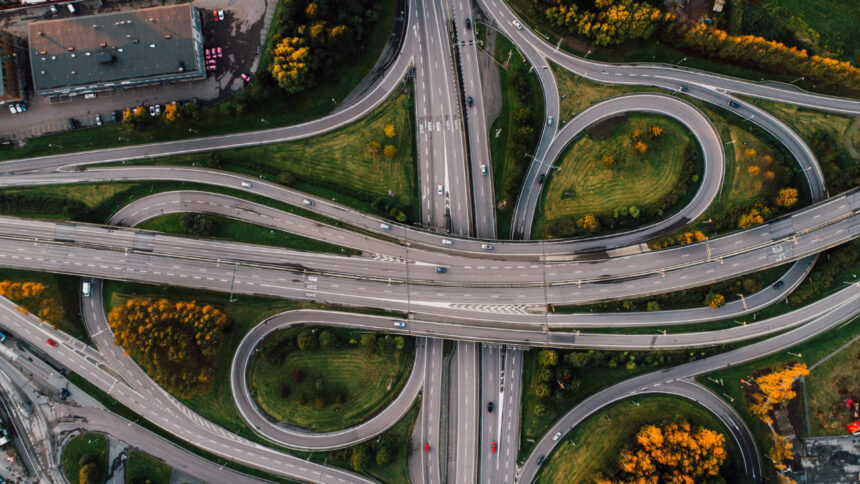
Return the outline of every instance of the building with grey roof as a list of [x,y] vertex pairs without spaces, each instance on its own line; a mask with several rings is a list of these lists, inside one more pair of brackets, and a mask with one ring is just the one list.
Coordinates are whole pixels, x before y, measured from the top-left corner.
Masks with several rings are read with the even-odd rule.
[[189,4],[151,8],[119,13],[32,22],[29,26],[29,54],[35,93],[48,96],[74,95],[172,82],[205,79],[204,57],[199,12]]

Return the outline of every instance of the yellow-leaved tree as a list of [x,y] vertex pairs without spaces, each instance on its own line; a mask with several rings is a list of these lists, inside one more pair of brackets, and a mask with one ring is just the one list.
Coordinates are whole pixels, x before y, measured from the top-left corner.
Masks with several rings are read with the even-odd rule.
[[767,424],[771,424],[772,420],[769,415],[774,406],[792,399],[797,395],[792,388],[794,381],[799,377],[810,374],[804,363],[796,363],[783,369],[755,378],[756,390],[751,397],[753,401],[750,407],[751,412],[756,415]]
[[289,93],[296,93],[305,89],[310,71],[310,48],[306,44],[303,37],[285,37],[273,50],[271,73],[276,82]]

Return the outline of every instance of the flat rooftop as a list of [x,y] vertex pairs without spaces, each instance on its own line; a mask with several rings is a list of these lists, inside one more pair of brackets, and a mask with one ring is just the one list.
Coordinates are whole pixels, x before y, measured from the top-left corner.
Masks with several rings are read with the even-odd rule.
[[202,77],[206,74],[199,69],[198,58],[200,54],[195,47],[195,24],[193,7],[189,4],[151,8],[119,13],[32,22],[29,26],[29,50],[35,90],[41,91],[67,87],[175,76],[188,76],[196,72]]

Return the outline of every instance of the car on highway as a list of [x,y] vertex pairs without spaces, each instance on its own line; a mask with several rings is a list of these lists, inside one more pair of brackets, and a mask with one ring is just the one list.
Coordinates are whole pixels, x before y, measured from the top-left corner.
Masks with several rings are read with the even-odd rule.
[[729,106],[734,108],[738,108],[741,106],[736,101],[732,100],[730,100],[728,104],[729,104]]
[[496,453],[497,451],[497,443],[496,441],[492,441],[491,445],[491,449],[492,453]]
[[561,439],[562,434],[561,432],[557,432],[553,437],[553,441],[557,441],[560,437]]
[[781,289],[784,285],[784,281],[782,281],[780,280],[773,285],[773,288],[777,290]]
[[438,195],[442,195],[444,194],[444,190],[443,185],[438,185],[437,191]]
[[58,345],[58,343],[54,340],[50,338],[49,337],[46,341],[47,344],[53,347],[57,347]]
[[487,405],[487,410],[488,412],[492,412],[494,408],[494,405],[492,401],[489,401]]
[[547,119],[547,123],[548,125],[552,125],[553,120],[553,116],[548,116]]
[[312,206],[313,205],[313,201],[306,199],[304,199],[302,203],[308,206]]
[[468,18],[466,18],[465,21],[465,26],[467,29],[471,29],[471,20]]
[[425,443],[424,449],[426,453],[429,453],[430,451],[430,447],[429,443]]
[[545,456],[546,455],[541,455],[537,460],[537,465],[541,465],[543,463]]
[[517,20],[513,20],[511,23],[518,29],[521,30],[523,29],[523,25]]
[[689,88],[685,85],[683,85],[680,87],[680,91],[683,92],[689,92]]
[[405,328],[406,324],[405,322],[401,321],[396,321],[395,323],[394,321],[394,326],[398,328]]
[[447,245],[451,245],[454,243],[449,239],[442,239],[442,244]]
[[538,179],[537,183],[539,184],[543,184],[546,178],[546,174],[541,174]]
[[468,96],[466,100],[467,102],[467,106],[469,107],[473,107],[474,103],[474,101],[472,97],[470,96]]
[[447,268],[445,267],[438,266],[435,268],[435,272],[438,273],[445,273],[447,272]]
[[493,248],[494,247],[490,244],[482,244],[482,249],[487,250],[492,250]]
[[391,226],[389,224],[385,223],[380,223],[380,228],[384,230],[391,230]]
[[488,169],[486,165],[482,163],[481,168],[481,173],[484,177],[485,176],[488,174]]
[[245,188],[250,188],[253,186],[252,183],[243,181],[242,183],[241,181],[241,186]]

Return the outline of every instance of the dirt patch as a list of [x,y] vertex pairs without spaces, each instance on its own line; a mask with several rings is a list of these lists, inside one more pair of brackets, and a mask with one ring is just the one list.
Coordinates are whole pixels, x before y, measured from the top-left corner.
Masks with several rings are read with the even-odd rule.
[[622,114],[622,115],[612,117],[588,127],[586,131],[589,137],[596,141],[600,141],[607,138],[614,133],[616,128],[625,124],[628,122],[627,116]]

